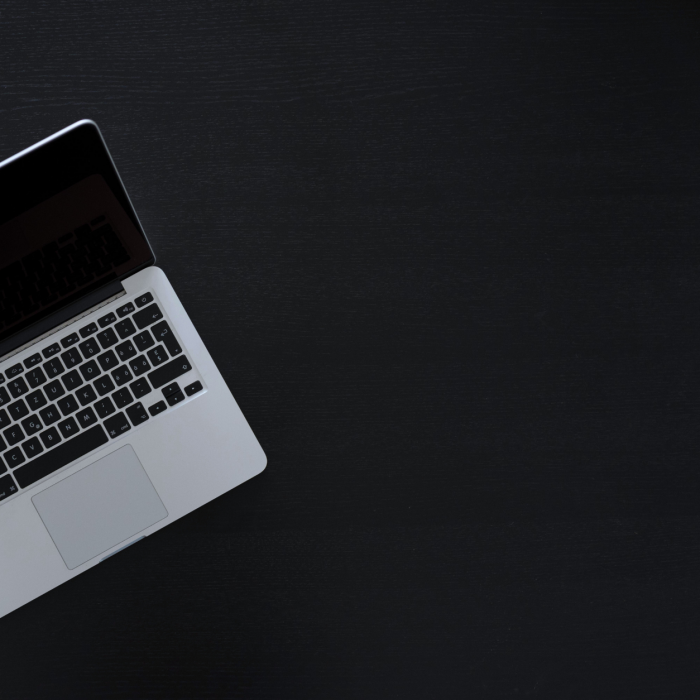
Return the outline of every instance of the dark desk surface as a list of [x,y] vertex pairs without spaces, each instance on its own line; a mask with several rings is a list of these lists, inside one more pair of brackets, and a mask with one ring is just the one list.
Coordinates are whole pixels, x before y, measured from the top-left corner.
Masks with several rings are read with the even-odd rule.
[[0,693],[3,698],[613,698],[697,698],[700,691],[700,176],[700,16],[689,3],[582,3],[561,10],[546,2],[267,2],[11,2],[0,7],[0,158],[82,117],[99,122],[158,257],[270,458],[265,474],[0,621]]

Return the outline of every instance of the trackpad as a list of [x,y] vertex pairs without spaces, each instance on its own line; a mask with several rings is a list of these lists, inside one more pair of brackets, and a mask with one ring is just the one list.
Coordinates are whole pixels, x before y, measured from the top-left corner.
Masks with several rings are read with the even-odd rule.
[[71,570],[125,541],[166,517],[168,513],[132,447],[127,445],[112,453],[32,497],[32,501],[67,566]]

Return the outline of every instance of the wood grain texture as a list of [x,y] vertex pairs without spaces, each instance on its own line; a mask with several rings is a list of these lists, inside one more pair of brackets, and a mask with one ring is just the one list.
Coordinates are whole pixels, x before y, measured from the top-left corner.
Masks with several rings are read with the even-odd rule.
[[82,117],[99,123],[162,265],[269,456],[266,473],[0,622],[0,691],[3,698],[697,698],[700,688],[697,648],[700,641],[700,356],[700,15],[692,3],[618,3],[408,2],[63,2],[7,0],[0,7],[0,158]]

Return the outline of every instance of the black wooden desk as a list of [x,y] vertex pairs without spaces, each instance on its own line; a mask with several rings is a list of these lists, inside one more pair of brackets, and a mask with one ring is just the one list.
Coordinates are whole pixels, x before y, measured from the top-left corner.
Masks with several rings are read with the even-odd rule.
[[691,3],[582,3],[559,10],[544,2],[285,2],[68,2],[9,0],[0,6],[0,158],[82,117],[99,122],[159,258],[269,456],[269,468],[262,476],[0,621],[0,697],[5,698],[612,698],[697,698],[700,691],[700,138],[700,16]]

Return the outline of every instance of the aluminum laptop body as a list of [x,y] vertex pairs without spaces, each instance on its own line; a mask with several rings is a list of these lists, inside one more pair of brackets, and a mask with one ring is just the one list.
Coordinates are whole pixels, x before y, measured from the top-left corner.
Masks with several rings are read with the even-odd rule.
[[167,278],[159,267],[96,124],[82,120],[0,164],[0,616],[5,615],[263,471],[267,459]]

